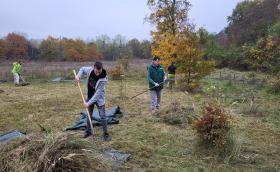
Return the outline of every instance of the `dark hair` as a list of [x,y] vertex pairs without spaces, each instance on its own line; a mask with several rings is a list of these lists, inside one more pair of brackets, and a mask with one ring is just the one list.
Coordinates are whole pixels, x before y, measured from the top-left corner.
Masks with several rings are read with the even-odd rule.
[[156,56],[154,56],[153,58],[153,62],[154,61],[160,60],[160,57]]
[[96,63],[95,61],[94,67],[99,70],[103,68],[103,66],[101,62],[97,61]]

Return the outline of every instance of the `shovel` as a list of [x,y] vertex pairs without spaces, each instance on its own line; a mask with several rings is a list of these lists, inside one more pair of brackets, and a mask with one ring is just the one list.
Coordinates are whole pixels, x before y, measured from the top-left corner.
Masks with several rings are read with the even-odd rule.
[[[88,108],[85,108],[87,113],[87,117],[90,123],[91,131],[92,131],[93,141],[94,139],[94,135],[95,135],[93,126],[92,121],[90,117],[91,113],[90,115]],[[79,89],[83,102],[84,103],[86,103],[84,96],[82,92],[81,85],[80,87],[80,82],[77,82]],[[77,75],[75,70],[73,70],[73,72],[75,77],[75,79]]]

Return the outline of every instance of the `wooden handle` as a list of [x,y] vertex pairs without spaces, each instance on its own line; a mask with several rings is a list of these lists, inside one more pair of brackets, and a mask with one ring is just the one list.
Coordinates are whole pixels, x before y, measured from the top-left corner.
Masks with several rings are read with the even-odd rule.
[[[92,123],[92,121],[90,117],[91,113],[90,115],[88,108],[85,108],[87,113],[88,120],[90,121],[90,125],[93,137],[94,139],[95,132],[94,134],[94,129]],[[83,103],[86,103],[82,90],[80,84],[80,82],[77,82],[81,96],[83,100]],[[75,81],[77,77],[76,71],[74,69],[73,72],[75,77]]]

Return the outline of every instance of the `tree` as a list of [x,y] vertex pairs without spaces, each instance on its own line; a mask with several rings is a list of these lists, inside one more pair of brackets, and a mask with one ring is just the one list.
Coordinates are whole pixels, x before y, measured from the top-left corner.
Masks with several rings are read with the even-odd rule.
[[239,46],[245,43],[255,43],[259,39],[266,36],[268,28],[270,28],[274,23],[280,19],[280,11],[277,7],[279,4],[279,0],[246,0],[238,3],[231,16],[228,17],[229,24],[225,31],[229,37],[229,41]]
[[176,60],[176,51],[175,53],[176,42],[175,38],[177,33],[180,33],[185,28],[189,26],[188,19],[188,14],[190,3],[186,0],[148,0],[147,4],[150,8],[152,12],[149,16],[148,20],[152,23],[156,25],[156,31],[152,31],[151,33],[153,37],[154,41],[152,47],[153,55],[161,56],[163,65],[168,66],[171,62]]
[[144,40],[142,41],[140,47],[141,45],[141,49],[143,53],[143,58],[146,59],[150,59],[152,56],[152,50],[150,41],[146,40]]
[[151,33],[158,33],[162,34],[166,33],[170,33],[174,35],[178,32],[182,31],[182,30],[187,24],[188,18],[188,14],[187,16],[190,7],[190,3],[186,0],[148,0],[147,3],[150,8],[152,12],[149,16],[148,20],[152,23],[156,25],[157,31]]
[[0,59],[5,57],[5,49],[4,40],[0,39]]
[[28,42],[26,38],[22,35],[14,33],[9,33],[5,39],[5,47],[6,57],[9,59],[27,59],[28,57],[28,52],[27,54],[28,46]]
[[184,83],[187,84],[185,88],[189,89],[190,90],[194,89],[199,84],[193,85],[191,84],[194,83],[198,83],[201,78],[207,75],[214,69],[214,65],[215,65],[214,61],[204,59],[204,52],[200,49],[199,44],[198,45],[199,40],[195,33],[188,29],[185,29],[184,31],[177,35],[176,39],[177,45],[175,50],[177,54],[177,60],[178,68],[179,72],[183,74],[184,75],[183,80]]
[[190,84],[194,82],[199,82],[199,79],[209,73],[213,69],[214,63],[209,61],[205,61],[203,58],[204,53],[199,46],[197,37],[194,31],[194,26],[188,22],[188,14],[190,3],[186,0],[148,0],[148,4],[152,10],[152,12],[149,17],[150,22],[156,25],[157,30],[152,33],[154,41],[152,48],[153,54],[161,57],[163,65],[167,66],[171,64],[171,62],[175,62],[178,66],[179,73],[183,74],[183,77],[181,86],[188,89],[193,89],[194,87]]
[[102,54],[98,53],[97,50],[96,46],[94,42],[90,43],[87,45],[87,55],[89,60],[96,60],[101,59],[103,58]]
[[141,48],[141,44],[139,40],[135,38],[133,39],[132,39],[129,41],[128,41],[127,45],[130,50],[131,51],[133,56],[136,58],[143,58],[144,54],[143,55],[143,50]]
[[40,48],[41,41],[39,40],[31,39],[30,41],[29,39],[28,50],[28,55],[30,58],[30,60],[38,60],[39,58],[40,52],[39,48]]
[[40,57],[45,60],[52,61],[57,60],[55,61],[59,60],[60,54],[60,45],[59,40],[50,36],[47,39],[43,40],[39,48],[41,53],[40,52]]

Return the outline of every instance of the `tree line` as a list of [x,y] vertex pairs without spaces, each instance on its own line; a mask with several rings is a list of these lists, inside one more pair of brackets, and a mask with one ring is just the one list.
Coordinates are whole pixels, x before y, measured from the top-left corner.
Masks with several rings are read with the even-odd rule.
[[120,58],[135,58],[146,59],[151,58],[151,42],[147,40],[140,41],[135,38],[127,41],[124,36],[118,35],[112,38],[106,35],[97,36],[95,40],[86,42],[86,41],[80,39],[62,38],[57,38],[49,36],[45,39],[41,40],[37,40],[33,39],[28,40],[24,34],[18,33],[10,33],[1,39],[0,40],[0,59],[15,60],[21,59],[22,60],[31,60],[38,61],[36,60],[49,61],[91,61],[100,59],[109,60],[116,60]]
[[246,0],[238,3],[230,16],[228,16],[228,25],[220,32],[216,34],[207,32],[207,30],[203,28],[198,29],[198,34],[200,38],[199,44],[205,51],[208,56],[216,60],[218,67],[227,67],[245,70],[253,70],[273,73],[276,74],[280,72],[280,0]]

